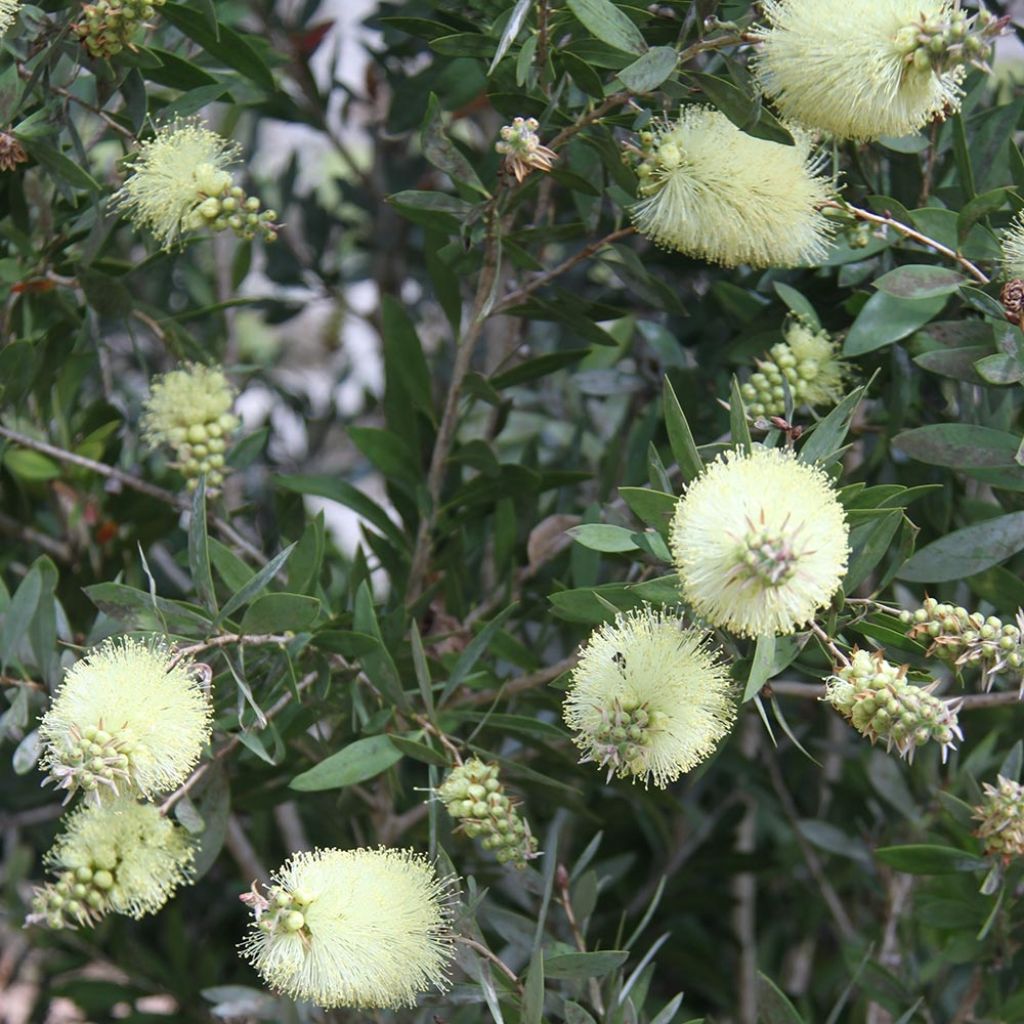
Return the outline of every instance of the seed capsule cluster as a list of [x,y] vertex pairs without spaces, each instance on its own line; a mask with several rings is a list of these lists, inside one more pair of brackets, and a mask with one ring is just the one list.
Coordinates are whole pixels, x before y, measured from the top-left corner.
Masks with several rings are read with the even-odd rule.
[[262,901],[258,921],[258,928],[267,935],[280,934],[309,934],[305,915],[314,900],[310,895],[299,889],[292,891],[277,885],[269,891],[267,901]]
[[1024,855],[1024,786],[1017,782],[999,775],[996,786],[987,783],[983,785],[984,797],[982,803],[974,809],[974,818],[980,822],[975,834],[985,842],[985,855],[998,856],[1006,863],[1014,858]]
[[888,750],[895,748],[900,755],[912,761],[916,748],[931,740],[941,744],[943,761],[962,735],[957,720],[958,701],[944,701],[931,694],[935,683],[922,688],[906,680],[906,666],[894,666],[879,652],[855,651],[850,663],[827,681],[825,699],[863,735],[873,743],[884,740]]
[[985,689],[990,689],[995,677],[1005,673],[1019,673],[1022,692],[1024,692],[1024,615],[1018,611],[1017,623],[1006,623],[997,616],[987,616],[926,597],[921,608],[914,611],[903,611],[900,615],[901,622],[908,627],[908,636],[932,639],[928,654],[941,657],[957,667],[980,666]]
[[452,770],[436,793],[452,817],[461,821],[461,828],[470,838],[480,838],[483,849],[495,851],[496,858],[500,864],[510,863],[521,870],[528,860],[536,856],[537,840],[530,832],[529,827],[517,812],[515,802],[506,795],[500,779],[498,766],[473,758]]
[[772,346],[765,358],[757,361],[757,370],[740,389],[748,410],[754,416],[777,416],[785,413],[785,389],[787,385],[795,407],[831,404],[838,400],[846,366],[837,356],[838,347],[827,332],[814,328],[800,320],[795,320],[784,330],[784,340]]
[[991,41],[1003,30],[1000,21],[982,7],[975,17],[958,8],[945,17],[930,17],[901,29],[894,39],[894,44],[909,69],[922,74],[932,72],[941,74],[960,64],[969,64],[989,72],[988,62],[992,55]]
[[81,866],[73,870],[64,871],[56,881],[37,888],[33,895],[32,911],[27,923],[39,923],[53,929],[82,927],[94,924],[109,911],[109,893],[115,883],[116,859],[111,856],[102,866]]
[[108,59],[126,48],[132,48],[132,42],[138,30],[146,21],[154,16],[156,9],[164,4],[166,0],[98,0],[83,5],[82,19],[74,26],[74,30],[92,57],[99,59]]
[[66,804],[79,788],[94,802],[99,802],[103,786],[117,794],[119,782],[128,780],[134,744],[124,730],[112,733],[104,729],[102,723],[96,726],[71,727],[60,757],[51,763],[48,776],[44,783],[55,782],[58,788],[67,790]]

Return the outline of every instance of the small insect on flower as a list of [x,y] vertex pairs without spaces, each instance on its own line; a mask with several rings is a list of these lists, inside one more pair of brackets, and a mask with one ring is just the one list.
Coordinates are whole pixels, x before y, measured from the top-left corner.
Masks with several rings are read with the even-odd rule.
[[454,954],[451,930],[452,904],[457,895],[453,878],[439,879],[429,860],[411,850],[376,849],[322,849],[294,854],[274,876],[266,897],[255,890],[241,897],[255,915],[249,934],[241,945],[242,952],[274,991],[324,1007],[393,1008],[415,1005],[418,995],[433,987],[443,991],[449,986],[448,971]]
[[680,576],[684,599],[713,625],[746,636],[790,634],[811,620],[817,610],[830,602],[845,574],[849,550],[849,530],[833,485],[821,468],[799,461],[793,451],[755,447],[749,452],[724,452],[691,483],[677,504],[670,529],[670,548]]
[[966,62],[985,68],[990,51],[989,40],[1002,31],[1002,23],[984,11],[972,18],[951,0],[765,0],[761,4],[767,25],[755,30],[762,45],[752,65],[759,85],[785,117],[811,130],[821,130],[842,138],[865,140],[913,134],[933,119],[959,109]]
[[89,925],[110,912],[137,918],[159,911],[178,887],[191,881],[195,849],[189,834],[161,815],[155,805],[139,803],[131,796],[120,796],[97,806],[81,805],[67,817],[65,830],[45,857],[48,867],[58,880],[36,889],[32,912],[25,923],[40,923],[55,928]]
[[113,196],[112,207],[127,217],[135,228],[148,228],[167,251],[181,244],[183,232],[208,227],[216,231],[230,229],[242,238],[254,238],[259,231],[268,242],[277,239],[274,224],[277,214],[272,210],[261,211],[261,201],[234,184],[228,168],[239,159],[240,147],[203,126],[196,118],[174,120],[157,128],[153,137],[144,142],[130,160],[131,171],[121,187]]
[[593,761],[613,775],[663,787],[708,758],[732,726],[736,715],[736,693],[727,666],[703,629],[684,627],[678,615],[643,606],[597,628],[583,647],[563,704],[563,717],[583,755],[581,761]]
[[809,136],[796,132],[792,147],[756,138],[741,131],[723,114],[710,107],[684,106],[677,121],[664,123],[640,135],[640,148],[635,151],[641,201],[629,210],[637,230],[659,246],[726,266],[788,267],[817,262],[827,257],[835,228],[820,209],[833,192],[828,178],[817,176]]
[[541,144],[538,133],[539,123],[533,118],[515,117],[511,125],[504,126],[500,132],[500,139],[495,145],[495,150],[505,156],[504,165],[515,177],[517,182],[521,182],[534,169],[544,172],[549,172],[558,156],[553,150]]
[[146,441],[153,448],[165,444],[174,450],[178,467],[185,476],[190,490],[195,488],[201,475],[206,474],[210,488],[219,487],[223,482],[225,471],[225,454],[232,434],[240,423],[231,410],[236,393],[221,368],[188,363],[171,372],[155,377],[152,382],[150,395],[146,401],[142,424]]
[[19,10],[21,6],[21,0],[0,0],[0,36],[3,36],[15,21]]
[[94,649],[69,669],[38,729],[44,747],[40,767],[48,773],[48,779],[67,791],[69,800],[79,787],[94,801],[122,792],[136,793],[148,798],[179,785],[195,765],[211,734],[212,703],[190,662],[174,662],[172,653],[158,642],[144,644],[130,638],[111,639]]

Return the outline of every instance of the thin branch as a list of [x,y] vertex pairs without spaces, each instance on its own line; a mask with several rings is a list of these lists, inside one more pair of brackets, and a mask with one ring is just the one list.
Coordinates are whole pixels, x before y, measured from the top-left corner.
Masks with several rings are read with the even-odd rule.
[[850,664],[848,657],[844,654],[816,621],[812,621],[810,626],[811,630],[830,654],[832,655],[836,663],[847,668]]
[[[560,895],[558,901],[562,906],[576,945],[580,953],[587,953],[587,948],[585,939],[574,912],[571,900],[570,887],[570,876],[564,865],[558,864],[556,871],[556,877]],[[596,978],[592,977],[589,980],[589,993],[592,1004],[598,1016],[604,1018],[605,1008],[600,986]]]
[[289,636],[276,634],[225,634],[200,643],[178,648],[171,662],[168,667],[168,671],[183,660],[206,651],[236,644],[243,646],[283,645],[295,638]]
[[[958,710],[970,710],[1022,704],[1019,694],[1014,691],[1002,691],[1002,692],[967,695],[961,698]],[[810,699],[822,699],[826,693],[824,685],[790,680],[774,680],[766,684],[772,694]]]
[[616,230],[588,245],[550,270],[541,273],[517,290],[504,297],[494,308],[493,314],[500,314],[515,306],[529,295],[592,256],[602,248],[634,233],[636,229],[631,225]]
[[[0,437],[4,437],[19,446],[34,450],[64,463],[81,467],[180,510],[190,510],[192,500],[184,495],[174,493],[117,468],[77,454],[0,425]],[[259,564],[266,564],[267,559],[261,551],[248,541],[228,523],[216,515],[210,515],[210,522],[218,532]]]
[[859,220],[888,227],[907,238],[932,249],[959,264],[981,284],[986,285],[990,283],[990,279],[972,262],[958,252],[938,241],[895,219],[890,215],[879,215],[855,206],[844,201],[830,201],[823,206],[850,214]]
[[508,680],[495,690],[470,692],[460,696],[459,708],[493,703],[500,699],[506,699],[523,692],[547,684],[576,665],[578,657],[575,653],[545,668]]
[[31,526],[20,522],[4,513],[0,512],[0,530],[27,543],[37,547],[58,561],[69,563],[74,562],[74,553],[72,547],[65,542],[59,541],[37,530]]
[[495,954],[484,945],[466,936],[456,935],[453,940],[472,949],[484,957],[500,969],[513,983],[520,994],[524,991],[522,985],[519,981],[517,975]]

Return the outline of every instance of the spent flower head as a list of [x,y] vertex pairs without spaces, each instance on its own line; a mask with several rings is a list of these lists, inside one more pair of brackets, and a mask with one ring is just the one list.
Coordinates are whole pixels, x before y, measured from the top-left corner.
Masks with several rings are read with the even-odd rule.
[[753,65],[760,87],[775,103],[784,117],[812,130],[820,130],[841,138],[866,139],[914,134],[931,120],[959,109],[966,63],[987,68],[991,38],[1002,30],[1003,23],[983,11],[976,17],[970,16],[951,0],[869,0],[856,4],[845,0],[762,0],[766,25],[757,31],[762,45]]
[[477,758],[473,758],[453,768],[436,793],[450,815],[460,823],[462,831],[471,838],[480,838],[483,849],[494,850],[498,863],[510,863],[518,869],[524,869],[527,861],[537,856],[537,841],[530,831],[529,826],[517,811],[517,803],[505,793],[498,765],[486,763]]
[[211,700],[188,661],[174,662],[172,652],[158,643],[142,643],[130,638],[108,640],[70,667],[38,729],[43,745],[41,768],[70,798],[79,787],[95,801],[123,792],[151,797],[181,784],[195,764],[210,737],[212,712]]
[[46,856],[46,864],[57,880],[37,889],[33,901],[33,911],[26,923],[40,923],[56,928],[90,924],[109,913],[123,914],[137,919],[159,910],[178,887],[191,881],[195,848],[187,832],[163,816],[153,804],[140,803],[132,796],[120,796],[97,806],[82,804],[67,817],[65,829]]
[[781,416],[785,410],[785,386],[789,388],[794,407],[816,407],[837,402],[842,395],[842,385],[848,364],[838,358],[839,346],[826,331],[815,327],[798,317],[793,317],[782,332],[784,340],[773,345],[765,359],[757,361],[758,369],[740,389],[752,416]]
[[510,125],[502,127],[499,140],[495,145],[495,151],[505,156],[504,165],[513,174],[517,182],[521,182],[534,169],[549,173],[558,154],[541,143],[538,133],[539,123],[535,118],[515,117]]
[[597,628],[582,648],[563,704],[563,717],[583,755],[581,761],[593,761],[613,775],[663,787],[708,758],[732,726],[736,715],[736,696],[728,667],[704,630],[684,627],[677,614],[643,606]]
[[225,453],[232,434],[240,422],[231,410],[236,392],[220,367],[189,363],[153,379],[142,422],[145,439],[152,448],[167,444],[174,452],[176,464],[185,476],[190,489],[194,489],[201,475],[206,474],[210,487],[222,485],[225,471]]
[[886,743],[887,750],[896,749],[900,755],[912,761],[917,747],[931,740],[940,743],[943,763],[962,735],[958,722],[959,700],[942,701],[931,693],[937,682],[921,688],[906,679],[907,666],[896,666],[887,661],[882,652],[853,651],[850,662],[826,681],[825,699],[859,732],[873,744],[881,740]]
[[113,207],[128,218],[135,227],[149,229],[166,250],[181,243],[183,232],[208,227],[216,231],[230,229],[237,235],[248,239],[260,232],[267,241],[276,240],[275,210],[261,210],[261,201],[234,184],[228,168],[237,161],[241,147],[207,128],[194,118],[179,119],[158,128],[131,158],[130,173],[112,199]]
[[454,880],[439,878],[431,862],[411,850],[377,849],[322,849],[294,854],[275,875],[265,897],[255,889],[241,898],[253,909],[254,921],[240,949],[273,990],[323,1007],[392,1008],[415,1005],[418,995],[433,987],[446,990],[453,953],[451,926]]
[[1019,782],[999,775],[995,786],[988,783],[983,784],[983,799],[981,804],[974,808],[973,817],[980,822],[975,834],[984,841],[986,855],[1000,857],[1005,864],[1013,859],[1024,855],[1024,787]]
[[640,135],[640,146],[635,152],[641,201],[629,210],[637,231],[664,248],[727,266],[746,264],[757,267],[804,265],[826,258],[834,228],[819,208],[831,198],[830,180],[817,174],[811,155],[811,140],[797,131],[793,147],[748,136],[716,109],[702,106],[683,107],[676,121],[663,123]]
[[91,56],[100,59],[109,59],[125,49],[136,50],[134,40],[149,19],[153,17],[157,8],[163,6],[166,0],[96,0],[96,2],[83,4],[81,20],[72,27]]
[[0,131],[0,171],[14,171],[18,164],[27,162],[28,156],[24,148],[15,136],[9,132]]
[[849,529],[832,483],[821,468],[799,461],[793,451],[755,447],[750,452],[736,451],[723,453],[690,484],[678,502],[670,527],[670,548],[680,576],[684,599],[709,623],[744,636],[790,634],[812,620],[817,610],[830,602],[845,574],[849,550]]

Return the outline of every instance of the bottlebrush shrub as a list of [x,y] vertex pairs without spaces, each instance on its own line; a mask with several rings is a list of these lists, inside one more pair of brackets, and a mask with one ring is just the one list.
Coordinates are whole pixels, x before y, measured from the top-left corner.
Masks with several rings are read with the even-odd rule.
[[132,1019],[597,1024],[1020,1020],[1021,840],[1024,518],[1024,246],[1018,81],[1003,2],[780,0],[647,4],[613,0],[447,0],[209,4],[0,0],[0,740],[4,979],[26,1019]]

